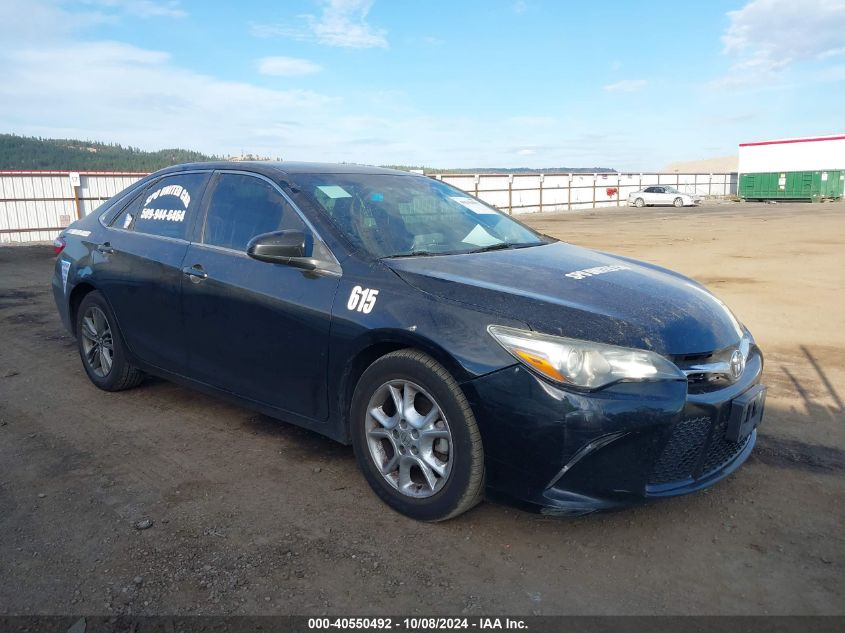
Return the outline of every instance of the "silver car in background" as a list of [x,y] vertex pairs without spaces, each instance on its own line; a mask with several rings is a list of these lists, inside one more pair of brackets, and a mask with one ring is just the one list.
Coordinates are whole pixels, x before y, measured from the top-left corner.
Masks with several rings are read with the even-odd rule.
[[676,207],[693,206],[700,204],[702,200],[701,196],[684,193],[672,186],[660,185],[646,187],[639,191],[634,192],[628,195],[626,204],[638,207],[663,205]]

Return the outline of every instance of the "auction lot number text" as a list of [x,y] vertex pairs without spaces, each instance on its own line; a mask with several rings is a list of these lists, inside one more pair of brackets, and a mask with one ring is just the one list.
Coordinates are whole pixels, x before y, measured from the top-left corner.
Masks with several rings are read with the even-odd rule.
[[383,618],[374,618],[360,617],[344,618],[308,618],[308,629],[313,630],[346,629],[361,629],[406,631],[459,629],[466,630],[514,630],[527,629],[527,624],[522,620],[518,619],[489,617],[466,618],[430,617],[416,617],[396,619],[387,617]]

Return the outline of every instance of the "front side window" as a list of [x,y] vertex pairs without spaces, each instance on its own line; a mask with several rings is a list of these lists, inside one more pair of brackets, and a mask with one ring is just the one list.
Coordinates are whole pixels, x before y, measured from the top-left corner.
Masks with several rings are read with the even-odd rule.
[[190,173],[166,176],[156,181],[135,198],[128,205],[115,219],[112,224],[114,227],[146,234],[179,239],[186,239],[188,224],[200,202],[203,184],[208,174],[202,173]]
[[548,240],[495,209],[444,183],[425,177],[383,174],[302,174],[295,178],[297,187],[319,212],[323,213],[343,232],[352,244],[375,257],[388,257],[419,254],[454,254],[501,248],[511,248],[538,245]]
[[222,173],[217,178],[209,204],[203,238],[203,243],[245,252],[249,241],[255,236],[266,233],[285,230],[306,230],[306,226],[290,203],[269,183],[261,178],[240,174]]

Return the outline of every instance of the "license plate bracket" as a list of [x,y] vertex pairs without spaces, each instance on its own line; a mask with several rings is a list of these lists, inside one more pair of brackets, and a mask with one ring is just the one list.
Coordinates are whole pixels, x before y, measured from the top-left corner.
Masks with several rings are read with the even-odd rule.
[[725,433],[726,439],[732,442],[739,442],[745,439],[753,429],[759,426],[762,421],[767,389],[764,385],[756,385],[731,401],[730,415]]

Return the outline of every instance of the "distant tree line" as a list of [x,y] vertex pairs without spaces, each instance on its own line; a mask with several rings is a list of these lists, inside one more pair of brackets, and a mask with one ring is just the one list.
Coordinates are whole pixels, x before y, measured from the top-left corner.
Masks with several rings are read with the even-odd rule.
[[[144,151],[139,148],[112,143],[66,139],[52,139],[5,134],[0,134],[0,170],[114,171],[152,172],[171,165],[183,163],[216,160],[221,157],[183,149],[166,149],[155,151]],[[602,167],[577,168],[563,167],[534,169],[528,168],[467,168],[439,169],[407,165],[384,165],[391,168],[405,170],[422,170],[427,174],[486,173],[505,174],[536,173],[616,173],[613,169]]]
[[71,139],[49,139],[8,134],[0,134],[0,170],[114,171],[150,172],[179,163],[213,160],[218,158],[194,151],[179,149],[165,149],[152,152],[113,143],[104,143]]

